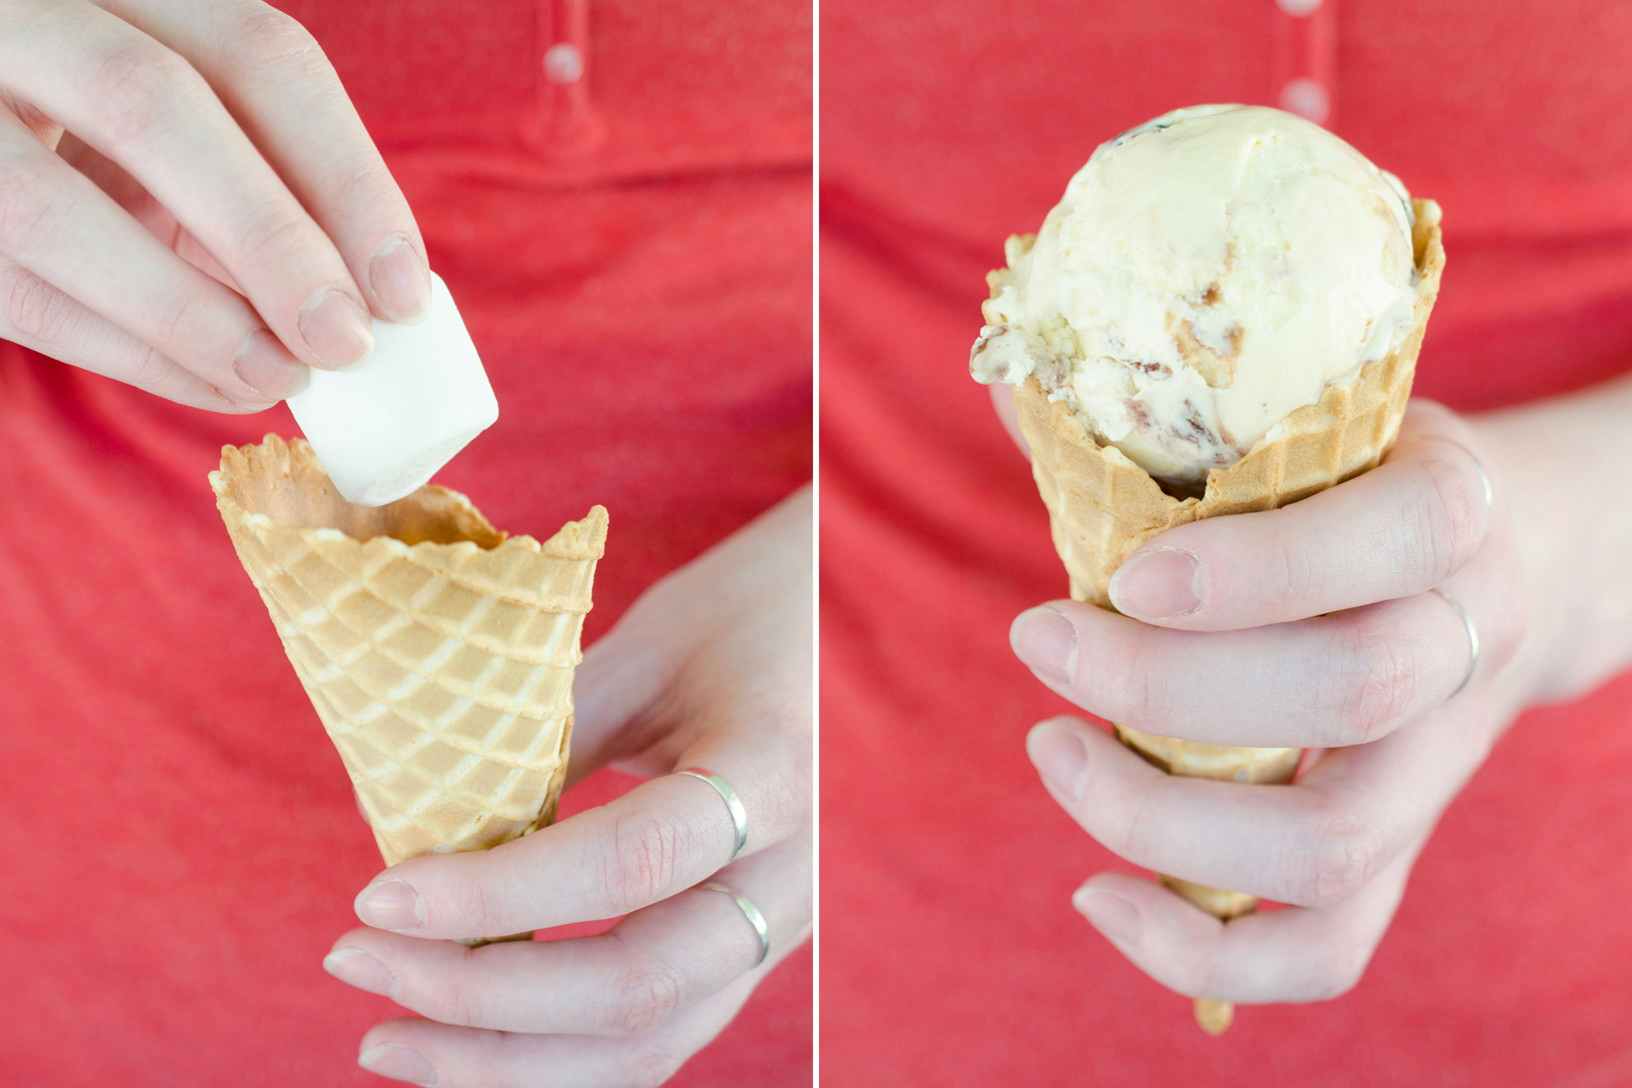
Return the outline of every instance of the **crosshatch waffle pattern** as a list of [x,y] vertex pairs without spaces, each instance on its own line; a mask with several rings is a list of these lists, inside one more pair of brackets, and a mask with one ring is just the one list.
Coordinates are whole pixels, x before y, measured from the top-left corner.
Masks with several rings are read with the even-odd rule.
[[[411,545],[386,534],[360,539],[324,524],[323,507],[336,501],[305,443],[268,437],[260,446],[228,447],[211,482],[233,544],[270,614],[292,664],[346,766],[387,865],[422,853],[485,849],[549,823],[564,782],[572,724],[572,684],[597,561],[604,547],[608,515],[598,506],[544,542],[497,533],[459,494],[435,487],[422,490],[427,502],[451,508],[457,528],[427,534],[475,536],[450,542],[423,539]],[[240,504],[264,494],[279,517]],[[330,521],[345,523],[348,512],[336,509]],[[305,489],[300,499],[289,500],[291,489]]]

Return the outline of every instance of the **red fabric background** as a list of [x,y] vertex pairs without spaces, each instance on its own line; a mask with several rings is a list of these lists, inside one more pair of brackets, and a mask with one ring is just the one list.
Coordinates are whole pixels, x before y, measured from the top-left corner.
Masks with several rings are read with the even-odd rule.
[[[1097,142],[1172,107],[1197,101],[1277,101],[1276,49],[1289,20],[1266,0],[1210,0],[1181,4],[1043,2],[1023,5],[825,0],[822,17],[823,1082],[836,1085],[1496,1084],[1601,1088],[1632,1083],[1632,932],[1620,907],[1631,893],[1632,678],[1570,706],[1529,714],[1451,809],[1422,858],[1397,919],[1360,988],[1337,1004],[1245,1009],[1221,1041],[1200,1035],[1185,1002],[1143,977],[1069,908],[1069,894],[1090,872],[1119,863],[1085,837],[1044,793],[1022,749],[1029,724],[1063,708],[1009,654],[1005,632],[1017,611],[1066,590],[1029,474],[965,370],[985,285],[1006,233],[1033,229]],[[1421,362],[1419,391],[1469,410],[1523,400],[1632,369],[1632,67],[1625,62],[1632,8],[1603,0],[1558,9],[1541,3],[1342,1],[1335,14],[1336,131],[1444,207],[1448,272]]]
[[[286,410],[230,419],[181,409],[6,346],[0,350],[0,644],[5,652],[0,689],[0,871],[0,954],[6,990],[0,1025],[0,1083],[23,1085],[381,1084],[353,1065],[360,1033],[397,1008],[331,980],[319,965],[332,940],[352,924],[351,898],[380,866],[341,769],[220,526],[205,480],[223,445],[295,430]],[[418,214],[434,264],[453,289],[499,393],[503,418],[448,469],[443,482],[468,491],[499,526],[545,533],[601,501],[613,519],[585,641],[603,633],[641,590],[810,478],[810,18],[807,4],[651,4],[600,0],[591,11],[589,98],[604,141],[589,150],[524,142],[539,119],[535,71],[548,42],[535,0],[456,5],[417,0],[289,3],[331,52]],[[790,1086],[809,1083],[812,967],[807,949],[770,977],[736,1023],[675,1082]],[[568,811],[605,800],[625,783],[600,779],[569,793]]]

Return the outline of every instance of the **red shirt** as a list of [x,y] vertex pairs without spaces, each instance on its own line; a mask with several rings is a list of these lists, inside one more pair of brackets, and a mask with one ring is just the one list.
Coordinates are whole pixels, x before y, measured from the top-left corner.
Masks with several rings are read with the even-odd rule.
[[1088,839],[1045,793],[1023,751],[1026,728],[1063,707],[1010,654],[1005,633],[1020,609],[1066,591],[1031,477],[965,369],[988,268],[1000,262],[1005,234],[1034,229],[1099,141],[1178,105],[1224,101],[1278,104],[1293,79],[1312,79],[1292,100],[1326,97],[1334,130],[1444,209],[1448,271],[1419,366],[1418,391],[1468,410],[1521,401],[1632,369],[1632,63],[1632,6],[1606,0],[1577,4],[1326,0],[1311,17],[1293,17],[1268,0],[1203,0],[1182,4],[1051,0],[1025,5],[827,0],[822,15],[822,436],[823,1072],[827,1083],[1066,1086],[1239,1083],[1629,1085],[1632,937],[1620,907],[1632,894],[1625,782],[1632,780],[1627,679],[1569,707],[1529,714],[1451,808],[1419,862],[1402,907],[1360,987],[1336,1004],[1241,1009],[1230,1034],[1216,1041],[1194,1029],[1188,1003],[1140,974],[1069,907],[1070,892],[1091,872],[1120,863]]
[[[224,445],[297,430],[285,409],[239,418],[189,411],[5,345],[0,351],[0,607],[6,657],[0,693],[0,869],[0,962],[5,964],[7,1014],[0,1018],[0,1083],[45,1085],[378,1084],[353,1064],[366,1027],[402,1010],[329,979],[319,964],[334,939],[355,923],[350,899],[381,865],[342,770],[225,535],[204,478]],[[505,529],[547,533],[599,501],[614,519],[584,640],[603,633],[640,592],[810,478],[810,17],[807,5],[494,0],[475,6],[416,0],[287,3],[327,48],[418,216],[432,260],[459,302],[500,398],[502,418],[443,474]],[[676,1083],[794,1086],[809,1083],[811,960],[803,950],[769,978],[733,1026]],[[562,43],[578,49],[579,82],[551,82],[543,58]],[[601,778],[568,793],[567,812],[603,801],[626,784]]]

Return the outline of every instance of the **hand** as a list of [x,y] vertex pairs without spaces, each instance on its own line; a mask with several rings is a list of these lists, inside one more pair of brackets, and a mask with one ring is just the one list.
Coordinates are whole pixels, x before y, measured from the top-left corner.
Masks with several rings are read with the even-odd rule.
[[[430,1018],[387,1021],[364,1036],[360,1062],[379,1074],[444,1087],[509,1085],[656,1085],[727,1025],[761,979],[806,938],[812,917],[812,623],[811,500],[808,488],[649,590],[587,654],[577,673],[573,776],[608,765],[653,778],[619,799],[489,851],[412,859],[380,874],[357,898],[358,917],[370,925],[342,936],[324,964],[335,976]],[[606,935],[544,942],[506,942],[469,949],[451,940],[520,932],[628,914]],[[671,773],[691,765],[709,768],[734,786],[746,809],[750,836],[742,855],[729,863],[736,833],[722,798],[705,782]],[[695,887],[710,878],[729,885],[755,903],[768,921],[771,946],[763,965],[756,933],[730,897]]]
[[[1418,401],[1406,415],[1397,445],[1381,468],[1282,510],[1206,520],[1170,530],[1131,555],[1110,585],[1121,615],[1064,600],[1022,614],[1011,632],[1015,651],[1049,687],[1093,714],[1149,732],[1214,743],[1322,749],[1291,786],[1260,786],[1168,776],[1099,730],[1068,717],[1044,722],[1028,737],[1028,750],[1050,793],[1097,841],[1141,866],[1209,886],[1248,892],[1295,907],[1221,923],[1158,884],[1104,873],[1080,887],[1073,903],[1121,951],[1158,981],[1186,995],[1246,1003],[1319,1000],[1343,994],[1360,978],[1399,901],[1412,864],[1445,807],[1475,771],[1528,695],[1525,670],[1508,668],[1526,635],[1526,583],[1503,486],[1477,430],[1440,406]],[[1478,634],[1476,659],[1464,623],[1464,611]]]
[[186,405],[224,412],[260,411],[301,388],[309,366],[338,369],[363,357],[372,345],[368,313],[390,320],[414,320],[429,301],[428,267],[415,219],[320,48],[294,19],[257,0],[0,0],[0,277],[0,337]]

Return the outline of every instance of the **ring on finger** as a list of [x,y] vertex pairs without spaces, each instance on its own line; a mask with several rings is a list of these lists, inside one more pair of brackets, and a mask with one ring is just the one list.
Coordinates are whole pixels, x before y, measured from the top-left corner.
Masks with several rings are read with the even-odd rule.
[[746,847],[748,836],[748,820],[745,807],[737,793],[724,778],[705,768],[690,767],[676,771],[676,775],[693,777],[710,785],[719,795],[726,805],[733,824],[735,839],[730,859],[734,860]]
[[1455,611],[1462,623],[1467,637],[1469,648],[1469,660],[1466,672],[1460,683],[1447,699],[1454,698],[1464,690],[1472,680],[1477,669],[1481,651],[1481,644],[1477,628],[1467,610],[1458,602],[1436,586],[1430,591],[1451,607]]
[[1433,436],[1432,440],[1452,446],[1462,451],[1474,465],[1479,478],[1487,510],[1493,509],[1495,497],[1493,482],[1481,458],[1465,444],[1447,436]]
[[769,928],[765,917],[753,902],[736,890],[722,883],[711,881],[700,885],[701,890],[716,892],[729,896],[755,931],[759,944],[759,953],[752,967],[757,967],[764,962],[768,955],[770,948]]

